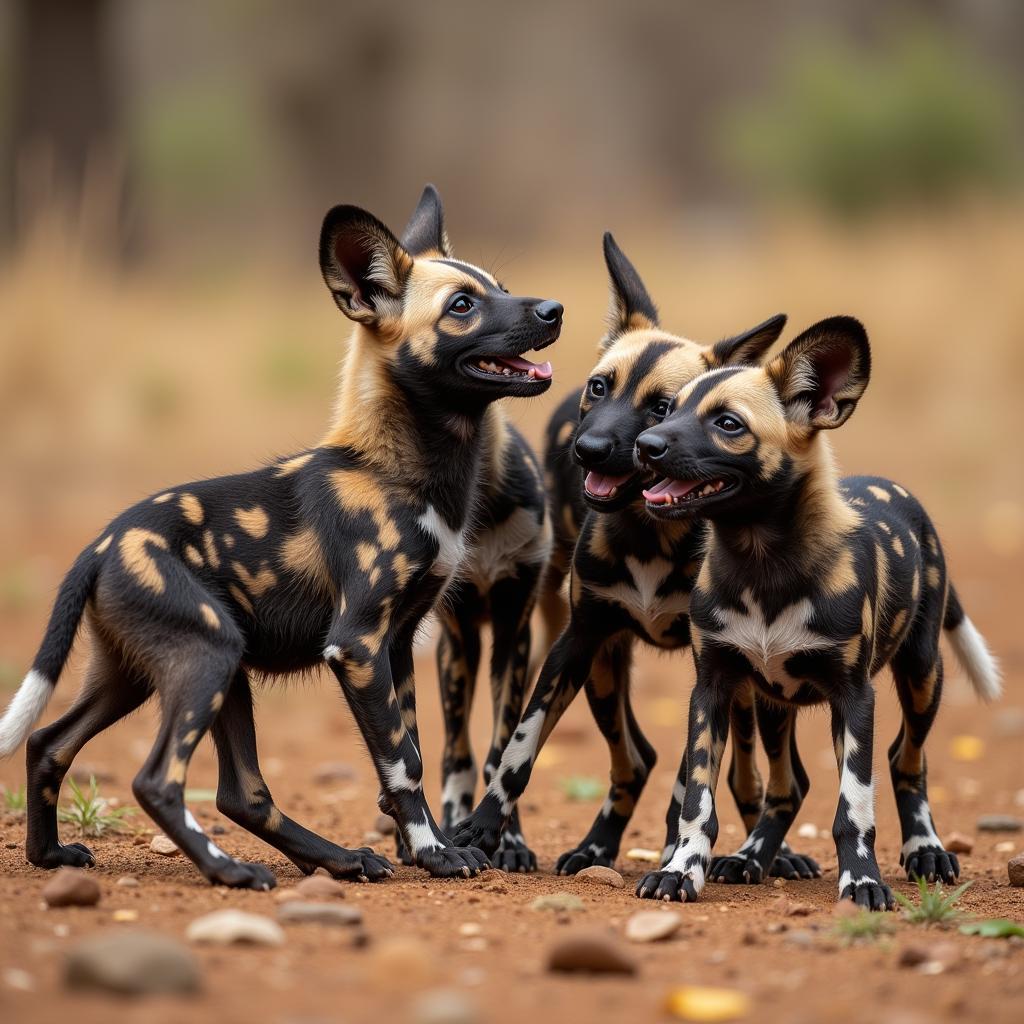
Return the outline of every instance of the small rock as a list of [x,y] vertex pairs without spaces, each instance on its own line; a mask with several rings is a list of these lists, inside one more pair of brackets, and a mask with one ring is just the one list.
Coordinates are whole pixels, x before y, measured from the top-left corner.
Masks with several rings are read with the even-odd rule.
[[133,876],[127,875],[119,877],[115,884],[120,887],[131,888],[139,887],[140,882]]
[[115,910],[112,916],[112,920],[117,923],[130,923],[138,920],[139,915],[138,910],[123,908]]
[[1024,827],[1024,823],[1019,819],[1009,815],[997,814],[982,815],[977,822],[977,828],[982,831],[991,832],[1020,832]]
[[786,922],[770,922],[766,924],[764,929],[767,934],[780,934],[786,932],[789,926]]
[[415,1024],[477,1024],[482,1018],[475,1004],[459,991],[450,989],[438,989],[424,993],[415,1000],[412,1006],[412,1019]]
[[98,883],[84,868],[60,867],[42,890],[42,897],[48,907],[92,906],[98,903],[101,897],[101,891]]
[[440,972],[434,949],[421,940],[408,936],[396,936],[377,943],[370,950],[368,964],[371,975],[378,984],[392,992],[398,978],[403,987],[421,985],[434,981]]
[[819,830],[816,825],[809,823],[805,823],[800,825],[797,831],[798,837],[804,839],[817,839]]
[[697,986],[684,986],[670,992],[665,1004],[665,1009],[673,1016],[681,1020],[700,1022],[724,1022],[740,1020],[748,1016],[752,1008],[751,1000],[745,993],[731,989]]
[[801,917],[808,916],[813,912],[814,908],[809,905],[793,901],[785,896],[781,896],[774,902],[774,909],[790,917]]
[[191,942],[225,945],[236,943],[249,943],[259,945],[282,945],[285,937],[279,925],[269,918],[232,909],[227,909],[208,914],[192,921],[186,929],[186,938]]
[[345,899],[345,887],[339,882],[327,876],[315,874],[302,879],[294,887],[294,891],[301,895],[302,899],[309,901],[336,899]]
[[625,855],[628,860],[638,861],[648,863],[660,863],[661,859],[661,855],[658,851],[642,848],[632,848]]
[[559,892],[538,897],[529,904],[531,910],[542,911],[554,911],[558,912],[577,911],[584,909],[584,904],[576,895],[566,892]]
[[915,945],[908,945],[901,949],[898,959],[898,966],[905,968],[909,968],[916,967],[929,960],[929,950],[921,946]]
[[14,850],[18,848],[19,844],[16,842],[5,842],[4,845],[5,849]]
[[784,888],[787,884],[787,880],[784,878],[778,877],[773,879],[772,886],[777,889]]
[[152,840],[149,845],[151,851],[165,857],[170,857],[178,855],[180,851],[176,844],[169,838],[166,835],[158,834]]
[[331,903],[324,903],[297,901],[290,901],[281,905],[278,910],[278,920],[285,923],[313,923],[340,926],[359,925],[363,919],[362,911],[356,907]]
[[319,766],[313,777],[314,784],[325,785],[339,782],[352,781],[357,778],[357,773],[351,765],[339,762],[328,762]]
[[994,848],[995,852],[1003,854],[1008,853],[1013,853],[1016,848],[1016,842],[1008,840],[1006,841],[1002,841],[996,844]]
[[363,845],[372,847],[380,845],[384,840],[385,838],[383,834],[375,830],[371,830],[364,833],[363,840]]
[[561,939],[549,950],[547,963],[549,971],[625,974],[635,974],[637,969],[635,962],[611,939],[602,932],[576,932]]
[[1008,876],[1010,885],[1016,887],[1024,887],[1024,852],[1014,857],[1008,862],[1007,867]]
[[970,854],[973,849],[974,842],[973,838],[962,833],[954,832],[948,835],[944,844],[944,848],[949,852],[960,854]]
[[684,922],[681,914],[671,911],[641,911],[633,914],[628,920],[625,927],[625,936],[628,941],[639,943],[647,943],[659,941],[667,938],[676,933]]
[[465,937],[477,937],[482,935],[483,929],[481,924],[474,922],[467,922],[460,925],[458,929],[459,935]]
[[97,989],[126,994],[163,993],[195,993],[201,986],[200,968],[192,954],[178,942],[166,936],[143,931],[119,930],[90,936],[77,945],[69,954],[64,968],[64,980],[67,987]]
[[226,828],[222,825],[218,823],[214,823],[209,830],[211,834],[216,835],[223,835],[227,832]]
[[136,834],[131,841],[134,846],[145,846],[150,843],[145,834]]
[[624,888],[624,879],[616,870],[606,866],[594,865],[581,870],[575,875],[576,879],[592,884],[596,884],[618,889]]
[[494,882],[490,882],[482,886],[483,891],[498,894],[506,894],[510,891],[508,885],[502,882],[496,881]]
[[396,834],[396,821],[390,816],[382,813],[377,816],[374,825],[374,830],[386,837]]

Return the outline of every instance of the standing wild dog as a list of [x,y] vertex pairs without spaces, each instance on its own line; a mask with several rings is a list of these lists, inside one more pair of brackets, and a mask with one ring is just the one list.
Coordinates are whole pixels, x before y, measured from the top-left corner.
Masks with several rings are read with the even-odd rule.
[[[1000,691],[998,667],[949,586],[937,532],[920,504],[900,485],[873,476],[838,479],[825,431],[841,426],[851,414],[869,382],[870,354],[866,332],[855,318],[835,317],[813,325],[763,368],[726,368],[708,373],[681,389],[669,418],[637,439],[638,460],[662,479],[643,493],[659,526],[707,520],[711,527],[708,548],[690,603],[697,682],[691,697],[687,746],[679,782],[685,790],[676,848],[664,869],[644,876],[636,893],[645,898],[693,901],[702,891],[717,830],[714,796],[733,694],[752,680],[783,734],[791,737],[799,706],[829,704],[841,793],[833,828],[839,863],[839,896],[871,910],[893,909],[893,896],[880,874],[874,851],[873,677],[887,664],[893,671],[904,720],[888,755],[903,837],[901,860],[910,878],[956,880],[960,866],[936,834],[927,798],[924,745],[940,703],[943,672],[938,639],[943,628],[980,697],[993,699]],[[761,878],[799,808],[803,790],[789,757],[773,760],[764,813],[738,853],[712,866],[711,877],[730,882]]]
[[[482,773],[489,782],[521,713],[526,684],[530,643],[530,619],[551,545],[551,529],[546,510],[546,496],[537,459],[523,436],[510,424],[500,403],[489,410],[490,443],[480,462],[481,477],[472,538],[457,578],[451,583],[437,609],[440,628],[437,661],[445,729],[441,828],[446,834],[472,809],[476,782],[476,767],[471,748],[470,716],[480,658],[480,629],[489,620],[493,634],[490,673],[493,716],[492,738]],[[401,239],[402,247],[415,258],[452,259],[439,196],[428,187]],[[495,867],[511,871],[531,871],[537,864],[523,837],[518,819],[513,817],[494,856]],[[510,376],[514,368],[529,371],[532,364],[507,358],[503,367],[484,359],[488,371]],[[550,366],[535,368],[550,377]],[[400,848],[400,858],[408,860],[408,851]]]
[[560,333],[562,308],[557,302],[512,296],[480,269],[445,257],[413,257],[381,222],[356,206],[338,206],[326,215],[320,238],[320,269],[338,307],[356,324],[345,362],[334,423],[319,445],[250,473],[185,484],[162,492],[122,513],[86,547],[61,585],[49,625],[31,670],[0,722],[0,754],[10,754],[26,736],[50,697],[84,615],[92,637],[92,659],[81,694],[66,714],[28,739],[28,860],[42,867],[92,864],[90,850],[58,840],[56,809],[58,788],[76,753],[89,739],[158,693],[162,718],[157,742],[132,787],[141,806],[211,882],[249,888],[270,888],[275,878],[264,866],[235,862],[205,835],[183,803],[188,762],[203,734],[212,729],[219,760],[218,808],[281,851],[306,873],[322,866],[334,876],[378,880],[392,873],[388,862],[367,849],[347,851],[298,826],[275,807],[257,762],[249,675],[289,673],[327,662],[336,675],[374,762],[381,788],[380,807],[394,817],[415,863],[440,876],[471,876],[488,863],[480,850],[454,848],[435,823],[424,799],[413,687],[413,640],[418,625],[459,569],[470,538],[484,465],[495,445],[491,404],[500,397],[538,395],[549,387],[550,369],[525,362],[523,352],[551,344]]
[[[757,360],[777,338],[786,320],[780,315],[742,334],[705,347],[660,329],[654,305],[637,272],[608,234],[603,244],[611,288],[609,327],[600,359],[579,401],[579,425],[574,429],[563,402],[548,430],[552,443],[546,458],[562,560],[555,556],[546,585],[549,601],[560,585],[576,522],[582,520],[572,559],[571,612],[569,623],[545,662],[535,693],[481,805],[458,836],[472,836],[472,844],[492,850],[503,824],[525,787],[537,752],[564,710],[584,684],[592,713],[611,750],[611,787],[603,807],[583,841],[558,859],[556,870],[569,875],[594,864],[611,865],[656,756],[636,721],[629,696],[631,652],[636,639],[661,650],[681,649],[690,641],[687,608],[704,541],[704,527],[670,523],[653,529],[641,493],[646,474],[633,465],[635,437],[663,418],[680,386],[709,368]],[[730,781],[748,828],[753,827],[761,810],[761,784],[753,754],[754,714],[749,691],[734,702],[736,750]],[[777,872],[793,878],[818,874],[816,863],[785,851],[776,866]],[[674,845],[678,808],[668,816],[667,850]],[[573,493],[582,493],[586,511],[581,516]]]

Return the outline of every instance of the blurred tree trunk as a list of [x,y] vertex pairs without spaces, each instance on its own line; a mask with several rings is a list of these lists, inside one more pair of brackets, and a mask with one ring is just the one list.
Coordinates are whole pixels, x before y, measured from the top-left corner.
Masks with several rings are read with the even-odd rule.
[[88,245],[98,241],[123,254],[125,237],[123,226],[125,179],[120,152],[108,40],[109,0],[15,0],[12,26],[15,38],[12,101],[5,204],[10,237],[17,243],[25,238],[40,215],[60,210]]

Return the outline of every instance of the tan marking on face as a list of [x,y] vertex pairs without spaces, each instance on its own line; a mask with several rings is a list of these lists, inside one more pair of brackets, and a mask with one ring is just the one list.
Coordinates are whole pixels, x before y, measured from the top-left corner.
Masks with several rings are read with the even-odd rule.
[[214,694],[211,700],[211,711],[216,714],[222,708],[224,701],[224,695],[223,691],[219,691]]
[[165,580],[148,548],[150,546],[166,551],[169,543],[163,536],[142,528],[131,528],[124,533],[119,542],[119,551],[122,563],[125,568],[141,586],[157,594],[163,594],[166,585]]
[[557,433],[556,438],[556,444],[562,446],[566,445],[572,436],[576,428],[576,424],[570,421],[562,424]]
[[113,540],[113,534],[108,534],[94,549],[96,554],[102,554],[106,552]]
[[891,496],[889,492],[883,488],[876,485],[868,485],[867,489],[871,495],[879,501],[887,503],[891,501]]
[[280,478],[293,474],[302,469],[312,458],[315,452],[308,452],[306,453],[289,459],[278,465],[275,475]]
[[212,629],[219,630],[221,625],[220,620],[215,610],[208,604],[204,602],[199,605],[199,610],[206,624]]
[[358,470],[338,470],[331,473],[331,481],[338,500],[342,507],[351,512],[369,512],[377,529],[377,542],[384,550],[391,550],[399,546],[400,534],[396,525],[388,513],[387,498],[380,485],[371,474]]
[[187,767],[185,761],[175,755],[171,757],[165,777],[165,784],[183,786],[185,782]]
[[894,535],[891,542],[893,551],[900,557],[904,557],[904,547],[901,539],[898,535]]
[[153,502],[157,504],[162,504],[167,502],[174,498],[175,494],[174,492],[165,492],[153,498]]
[[854,587],[857,581],[852,552],[849,548],[844,547],[839,551],[824,583],[824,589],[832,598],[848,591]]
[[[747,454],[753,450],[757,443],[756,438],[748,432],[735,437],[724,436],[716,433],[710,435],[712,442],[726,453],[739,455]],[[768,476],[772,476],[774,471],[766,472],[764,468],[764,460],[762,460],[762,473]]]
[[188,493],[183,493],[179,499],[179,506],[185,518],[190,524],[198,526],[202,524],[204,517],[203,507],[198,499],[195,495]]
[[201,568],[204,564],[203,558],[197,548],[190,544],[185,544],[183,551],[184,555],[187,561],[196,568]]
[[904,498],[910,497],[908,491],[898,484],[892,484],[894,491],[900,496]]
[[235,601],[247,612],[251,615],[254,613],[254,608],[249,598],[241,588],[232,583],[228,587],[228,591]]
[[220,557],[217,550],[213,534],[211,530],[205,530],[203,534],[203,542],[206,559],[210,566],[214,569],[218,569],[220,565]]
[[379,550],[375,545],[363,542],[356,545],[356,555],[360,568],[364,573],[368,572],[379,554]]
[[280,557],[284,566],[296,574],[317,585],[320,590],[328,593],[333,590],[331,578],[325,558],[314,528],[307,527],[288,537],[281,545]]
[[257,505],[250,508],[236,508],[234,512],[234,518],[242,530],[254,539],[261,539],[266,536],[269,526],[269,516],[261,506]]
[[276,585],[277,581],[276,575],[266,562],[261,562],[259,569],[254,573],[241,563],[237,561],[232,561],[232,568],[243,584],[251,597],[258,598],[271,588]]
[[934,566],[928,566],[925,571],[926,581],[929,588],[938,588],[940,584],[940,573],[938,567]]

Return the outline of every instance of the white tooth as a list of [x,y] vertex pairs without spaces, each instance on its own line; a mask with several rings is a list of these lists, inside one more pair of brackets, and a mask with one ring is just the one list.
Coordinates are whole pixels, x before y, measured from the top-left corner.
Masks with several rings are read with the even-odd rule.
[[527,374],[529,378],[533,379],[536,375],[536,371],[532,368],[528,370]]
[[614,498],[618,491],[618,487],[613,485],[608,495],[608,498]]

